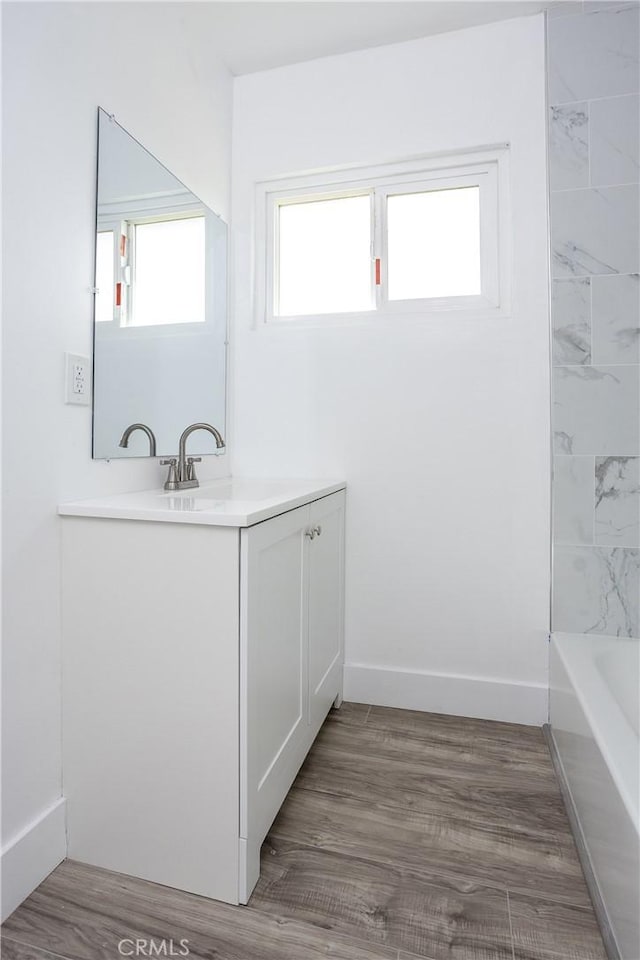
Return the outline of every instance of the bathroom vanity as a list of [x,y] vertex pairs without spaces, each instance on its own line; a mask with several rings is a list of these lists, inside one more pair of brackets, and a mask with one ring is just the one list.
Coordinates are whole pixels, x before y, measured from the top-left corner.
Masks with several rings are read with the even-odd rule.
[[[67,804],[68,856],[74,859],[235,904],[246,902],[259,876],[260,846],[331,705],[342,697],[345,483],[321,481],[224,480],[198,484],[194,468],[201,455],[223,450],[226,418],[227,274],[227,228],[223,221],[105,111],[99,110],[94,305],[93,458],[164,455],[169,469],[165,488],[62,505],[63,636],[63,789]],[[162,267],[167,250],[171,255],[171,278]],[[135,269],[147,256],[147,272]],[[163,278],[160,295],[153,279]]]
[[199,489],[167,494],[159,490],[61,505],[63,578],[63,710],[64,790],[68,813],[68,856],[75,859],[231,903],[246,903],[259,876],[260,846],[331,706],[340,702],[342,688],[345,484],[340,482],[236,480],[205,482]]

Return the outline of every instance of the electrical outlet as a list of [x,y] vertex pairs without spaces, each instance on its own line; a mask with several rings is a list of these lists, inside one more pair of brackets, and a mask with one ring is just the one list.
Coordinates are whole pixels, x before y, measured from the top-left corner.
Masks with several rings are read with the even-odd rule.
[[91,401],[90,376],[90,361],[88,357],[66,353],[65,358],[66,373],[65,380],[65,402],[69,404],[89,405]]

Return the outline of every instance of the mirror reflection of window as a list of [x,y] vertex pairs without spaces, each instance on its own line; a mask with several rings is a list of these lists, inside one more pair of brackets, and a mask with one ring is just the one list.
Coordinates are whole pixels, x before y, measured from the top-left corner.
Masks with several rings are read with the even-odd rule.
[[133,224],[131,235],[132,277],[131,281],[132,305],[129,326],[146,326],[205,322],[205,217],[198,216],[185,218]]
[[97,292],[95,296],[95,322],[111,322],[114,318],[114,231],[101,231],[97,233],[96,252],[96,284]]

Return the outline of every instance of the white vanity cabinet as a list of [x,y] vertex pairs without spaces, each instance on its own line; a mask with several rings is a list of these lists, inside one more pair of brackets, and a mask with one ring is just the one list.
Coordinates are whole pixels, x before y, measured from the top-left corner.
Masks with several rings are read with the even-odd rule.
[[241,714],[240,735],[241,788],[240,831],[251,852],[247,889],[252,890],[259,873],[259,846],[332,704],[341,691],[342,659],[344,494],[336,494],[241,532],[241,701],[246,705]]
[[342,690],[345,492],[340,489],[307,502],[248,526],[251,515],[241,517],[235,527],[229,510],[218,525],[214,507],[192,507],[201,518],[151,522],[80,504],[61,507],[63,555],[63,787],[67,802],[68,857],[232,903],[246,903],[258,878],[260,846],[333,702],[340,700]]

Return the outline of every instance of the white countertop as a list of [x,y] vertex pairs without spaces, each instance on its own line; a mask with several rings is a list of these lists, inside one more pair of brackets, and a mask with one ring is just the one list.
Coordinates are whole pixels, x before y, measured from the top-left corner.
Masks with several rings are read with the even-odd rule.
[[294,479],[256,479],[235,477],[202,482],[198,488],[169,492],[157,489],[70,502],[58,505],[59,515],[72,516],[140,520],[162,522],[206,524],[220,526],[247,527],[345,488],[345,481]]

